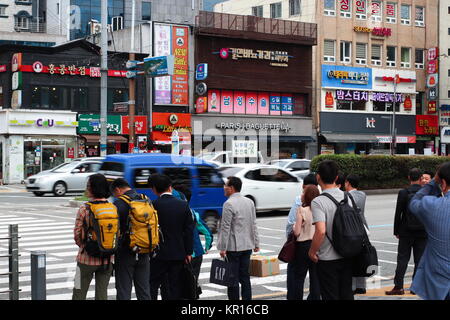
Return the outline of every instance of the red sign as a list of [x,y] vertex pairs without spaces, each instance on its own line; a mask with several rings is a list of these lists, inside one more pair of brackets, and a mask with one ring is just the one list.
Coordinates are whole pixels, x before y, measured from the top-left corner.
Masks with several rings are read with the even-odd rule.
[[234,113],[237,114],[245,114],[246,112],[246,97],[245,92],[239,91],[234,91]]
[[0,65],[0,73],[6,72],[7,70],[7,66],[5,65]]
[[153,130],[151,139],[155,141],[163,141],[169,143],[171,138],[172,132],[175,130],[183,131],[184,130],[191,131],[191,114],[185,113],[176,113],[177,119],[178,117],[178,122],[174,124],[170,123],[170,118],[175,114],[167,113],[153,113],[152,120],[152,124]]
[[[40,66],[38,61],[31,65],[21,65],[21,72],[28,72],[43,73],[52,75],[71,76],[80,76],[101,77],[100,68],[96,67],[76,67],[75,65],[71,65],[67,66],[63,64],[57,66],[53,64],[46,66]],[[108,70],[108,77],[126,77],[126,71],[116,70]]]
[[207,104],[207,97],[198,97],[196,103],[196,113],[204,113],[206,112],[208,107]]
[[69,158],[73,159],[74,157],[74,148],[68,148],[67,154],[67,158]]
[[208,93],[208,112],[211,113],[219,113],[220,111],[221,95],[221,91],[219,90],[209,90]]
[[179,105],[189,105],[189,87],[188,80],[189,82],[188,68],[189,28],[187,27],[174,26],[172,29],[172,44],[174,59],[174,74],[172,77],[172,104]]
[[377,27],[372,29],[372,34],[376,36],[391,36],[392,32],[393,31],[389,28],[377,28]]
[[411,111],[412,109],[412,102],[410,96],[408,96],[405,98],[404,105],[404,110],[407,111]]
[[438,116],[432,115],[416,115],[416,135],[430,135],[437,136],[439,133],[439,129]]
[[428,104],[427,112],[430,113],[435,113],[437,112],[437,108],[436,101],[429,101]]
[[333,108],[334,106],[334,100],[333,96],[331,92],[327,92],[326,94],[325,101],[325,107],[328,108]]
[[[147,134],[147,116],[135,116],[135,134]],[[129,134],[129,116],[123,116],[121,117],[122,121],[122,134],[126,134],[125,135]]]
[[221,113],[233,113],[233,91],[227,90],[222,90],[221,95]]
[[257,114],[258,112],[258,94],[255,92],[246,92],[246,114]]
[[436,60],[439,54],[439,48],[435,47],[433,48],[429,48],[428,50],[427,57],[428,61]]
[[11,61],[12,69],[11,71],[14,72],[18,71],[22,71],[22,53],[15,53],[12,57]]
[[428,61],[427,73],[430,74],[438,73],[438,60]]

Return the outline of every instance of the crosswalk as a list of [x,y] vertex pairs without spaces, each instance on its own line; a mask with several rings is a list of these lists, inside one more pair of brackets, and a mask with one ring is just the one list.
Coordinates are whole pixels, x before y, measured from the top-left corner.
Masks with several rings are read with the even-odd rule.
[[[76,265],[75,259],[78,251],[73,239],[73,232],[74,218],[58,222],[51,219],[29,216],[22,216],[18,214],[0,214],[0,238],[8,237],[8,224],[19,224],[19,244],[19,270],[20,274],[19,278],[20,298],[24,300],[31,299],[31,251],[46,251],[46,283],[48,300],[64,300],[71,299]],[[199,282],[202,287],[201,299],[226,299],[226,288],[209,283],[209,274],[212,260],[221,256],[214,246],[204,257],[199,278]],[[281,274],[262,278],[252,277],[252,286],[258,285],[262,286],[267,285],[272,286],[270,291],[274,290],[273,285],[278,284],[279,290],[285,290],[286,272],[287,264],[280,264]],[[108,299],[114,300],[116,294],[114,277],[112,277],[108,289]],[[0,291],[8,290],[9,277],[0,277]],[[0,261],[0,273],[8,272],[8,259],[3,257]],[[0,256],[8,254],[8,242],[4,240],[0,242]],[[95,290],[94,280],[88,292],[88,299],[94,298]],[[260,253],[268,255],[277,254],[273,249],[262,249]],[[8,294],[0,294],[0,300],[8,299]],[[133,288],[133,298],[135,297]]]

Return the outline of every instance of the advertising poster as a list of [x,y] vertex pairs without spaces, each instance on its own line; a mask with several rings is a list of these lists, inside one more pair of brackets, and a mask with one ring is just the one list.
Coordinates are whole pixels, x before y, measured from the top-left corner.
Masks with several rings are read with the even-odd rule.
[[293,99],[292,95],[287,94],[283,94],[281,98],[281,109],[282,115],[292,115],[293,113]]
[[269,100],[270,98],[268,93],[258,93],[258,114],[265,115],[269,115]]
[[275,93],[271,93],[270,96],[270,115],[280,115],[281,113],[281,98],[279,94]]
[[237,114],[245,114],[246,112],[246,108],[245,110],[246,105],[246,101],[245,96],[246,98],[245,92],[239,91],[234,91],[234,113]]
[[[147,134],[147,116],[135,116],[135,134]],[[125,135],[129,134],[129,129],[130,125],[129,120],[129,116],[122,116],[122,134],[126,134]]]
[[233,91],[223,90],[222,89],[221,96],[221,113],[233,113]]
[[[170,55],[172,50],[171,46],[172,42],[171,31],[171,27],[168,25],[154,24],[154,56],[165,56]],[[165,77],[159,77],[154,79],[154,104],[171,104],[171,85],[172,85],[170,75]]]
[[173,54],[175,58],[174,67],[174,74],[172,78],[172,104],[179,105],[189,105],[188,74],[188,45],[189,27],[184,27],[172,26],[172,46]]
[[208,106],[208,112],[211,113],[219,113],[220,111],[221,98],[221,94],[220,90],[209,90],[208,93],[208,100],[207,98]]
[[246,92],[246,114],[257,114],[258,112],[258,94],[255,92]]

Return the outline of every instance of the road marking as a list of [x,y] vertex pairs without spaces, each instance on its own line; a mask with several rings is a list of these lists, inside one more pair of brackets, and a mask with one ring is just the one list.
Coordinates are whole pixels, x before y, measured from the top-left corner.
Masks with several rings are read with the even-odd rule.
[[285,233],[287,231],[285,230],[275,229],[271,228],[263,227],[258,226],[257,228],[263,230],[267,230],[272,231],[281,232]]
[[[396,266],[397,262],[389,261],[378,259],[379,263],[380,262],[391,264],[395,264]],[[414,265],[408,264],[408,267],[414,267]]]
[[393,245],[397,246],[399,244],[397,243],[385,242],[373,240],[369,240],[374,243],[386,244]]

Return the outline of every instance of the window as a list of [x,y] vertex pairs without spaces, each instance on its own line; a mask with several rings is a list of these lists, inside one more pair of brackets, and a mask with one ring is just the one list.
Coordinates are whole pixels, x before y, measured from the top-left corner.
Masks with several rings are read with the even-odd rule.
[[409,48],[402,47],[401,50],[401,67],[404,68],[410,68],[411,64],[411,49]]
[[335,62],[335,41],[333,40],[324,40],[324,61],[329,62]]
[[149,188],[148,180],[151,175],[157,172],[156,168],[140,168],[134,170],[134,187],[138,189]]
[[402,4],[401,7],[401,24],[408,25],[412,24],[411,23],[411,7],[410,5],[406,5]]
[[450,69],[448,69],[448,77],[450,77]]
[[252,15],[255,16],[259,17],[263,17],[263,6],[255,6],[257,7],[252,7]]
[[417,49],[416,47],[415,52],[415,68],[418,69],[424,69],[424,49]]
[[352,2],[351,0],[341,0],[339,1],[340,9],[340,16],[346,18],[351,18],[352,14],[351,15],[352,10],[351,6]]
[[271,17],[272,18],[281,18],[282,14],[282,3],[280,2],[276,3],[274,3],[270,5]]
[[103,162],[103,163],[100,168],[99,173],[101,173],[107,177],[108,178],[112,178],[114,179],[119,177],[123,177],[124,173],[124,166],[122,163],[116,162]]
[[166,168],[163,170],[163,174],[168,176],[171,180],[172,181],[172,185],[175,186],[179,184],[185,185],[187,188],[191,188],[192,184],[191,180],[191,176],[190,169],[187,167],[175,167],[171,168]]
[[341,41],[340,46],[340,61],[343,63],[350,63],[351,61],[351,42]]
[[448,35],[450,35],[450,28],[448,28]]
[[142,2],[142,8],[141,6],[142,13],[141,11],[142,19],[142,20],[147,21],[151,21],[151,2]]
[[15,19],[15,28],[20,30],[21,29],[28,29],[29,27],[29,18],[25,16],[16,16]]
[[[1,107],[5,106],[3,104],[3,99],[4,101],[3,96],[3,88],[4,87],[0,86],[0,107]],[[1,158],[0,160],[1,162]]]
[[219,188],[223,187],[224,183],[220,175],[214,168],[208,167],[197,167],[198,174],[199,178],[199,182],[200,188]]
[[290,0],[289,3],[289,8],[290,16],[294,16],[302,14],[301,13],[301,4],[300,0]]
[[283,182],[298,182],[298,180],[284,171],[278,169],[268,168],[266,169],[259,169],[250,171],[246,173],[245,178],[252,180],[260,181]]
[[450,47],[448,50],[448,54],[446,55],[450,56]]
[[380,0],[372,0],[371,10],[372,18],[371,18],[373,22],[381,22],[382,20],[382,4]]
[[371,56],[371,61],[372,65],[381,66],[382,54],[382,46],[380,45],[372,45]]
[[360,20],[366,20],[367,18],[367,0],[358,0],[355,2],[355,6],[356,18]]
[[[377,101],[373,101],[373,111],[376,112],[392,112],[393,110],[393,103],[391,102],[385,102]],[[396,105],[396,112],[399,112],[400,110],[400,103],[397,102]]]
[[396,47],[392,46],[387,46],[387,60],[386,58],[387,66],[390,67],[395,67],[396,65]]
[[336,90],[336,110],[347,110],[366,111],[366,102],[368,98],[363,98],[363,94],[367,94],[366,97],[368,97],[368,92],[358,91],[344,90],[346,91],[340,90]]
[[44,109],[71,110],[75,110],[80,111],[89,109],[88,99],[89,99],[87,88],[68,87],[50,87],[42,86],[40,87],[36,86],[31,88],[31,108]]
[[112,30],[114,31],[118,30],[123,29],[123,17],[119,16],[116,16],[112,18]]
[[450,98],[450,89],[448,92],[448,98]]
[[424,7],[416,6],[415,9],[415,26],[422,27],[426,26],[425,25],[425,9]]
[[324,0],[324,15],[329,16],[336,16],[336,5],[335,0]]
[[397,4],[395,3],[389,3],[389,1],[386,5],[386,22],[389,23],[395,24],[396,22],[397,8]]
[[6,14],[6,7],[0,6],[0,16],[5,16]]
[[129,101],[128,100],[128,94],[129,92],[127,88],[123,89],[114,89],[110,88],[109,90],[108,88],[108,104],[107,109],[108,107],[108,112],[113,112],[114,110],[114,103],[125,102]]
[[289,165],[287,168],[294,170],[292,171],[299,170],[309,170],[310,168],[310,161],[306,161],[300,160],[301,161],[296,161]]
[[357,43],[356,46],[356,63],[364,65],[367,64],[367,44],[359,43]]

